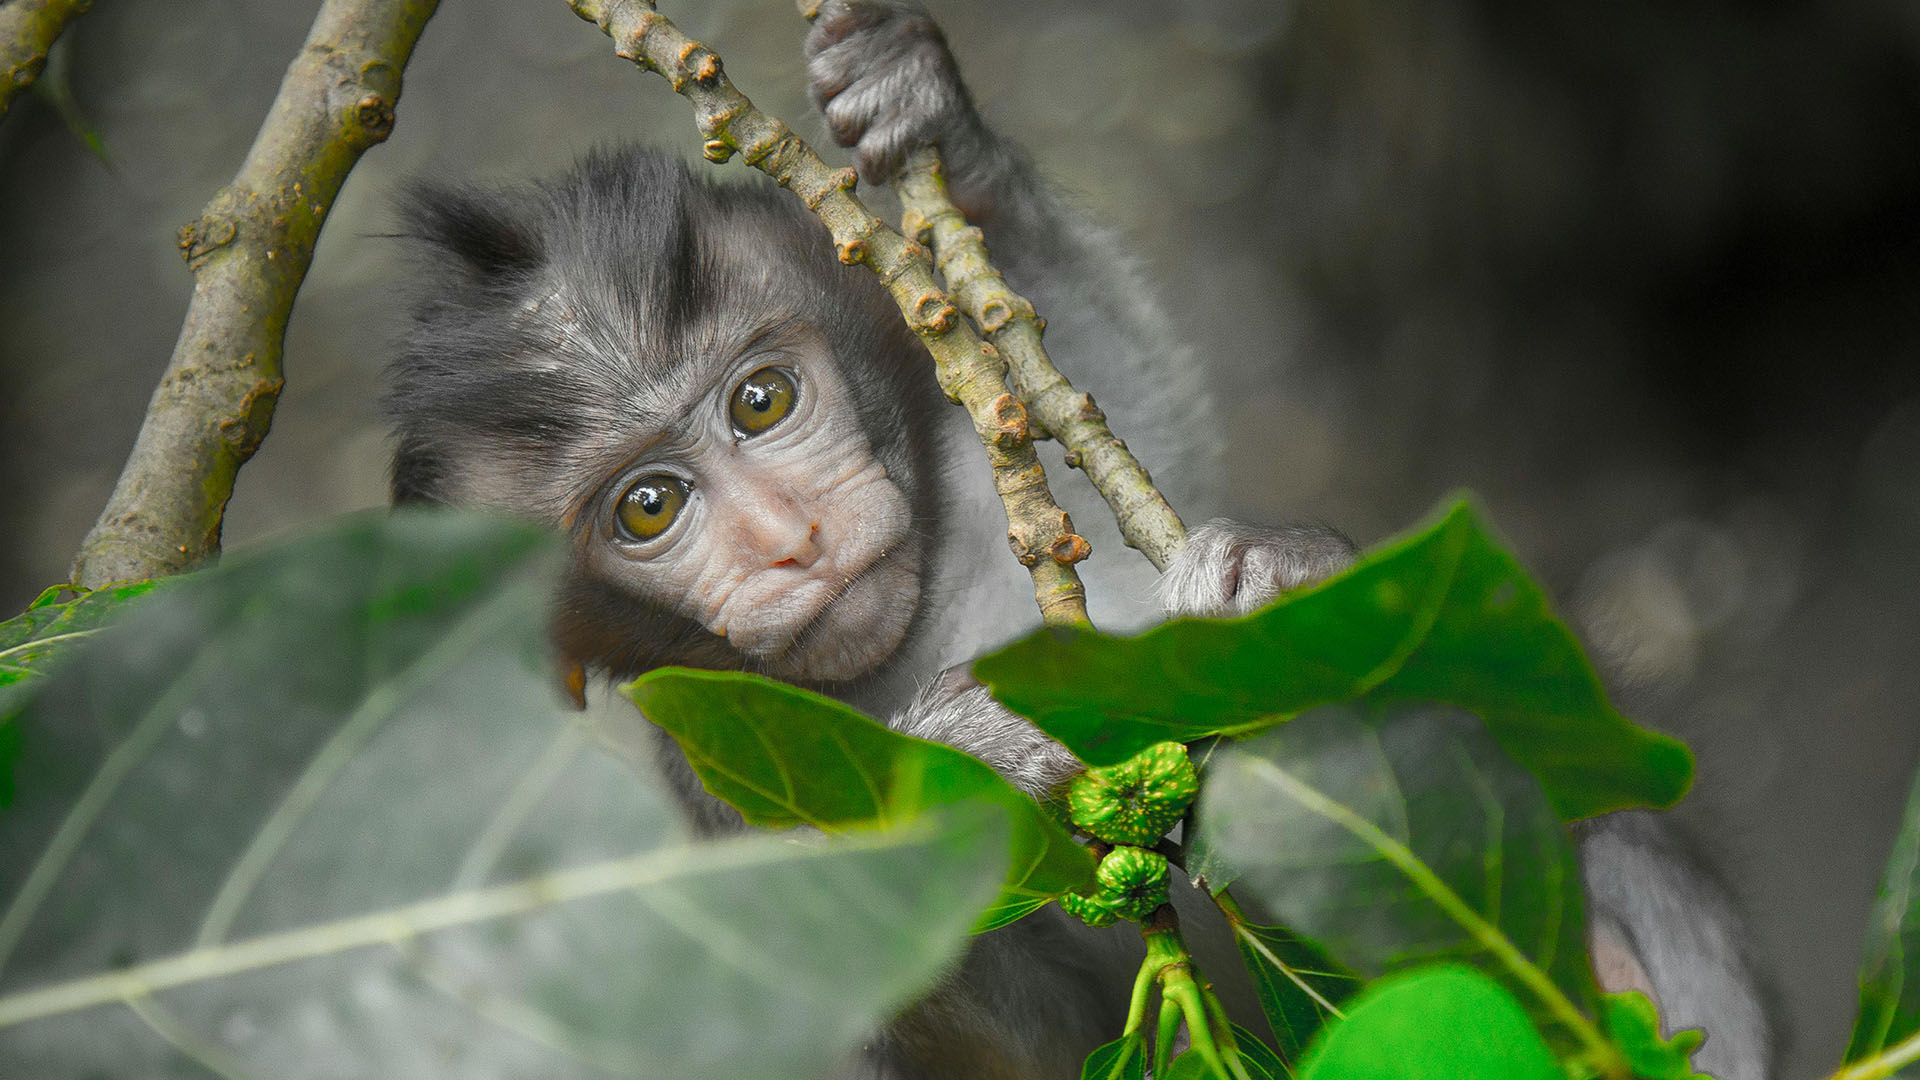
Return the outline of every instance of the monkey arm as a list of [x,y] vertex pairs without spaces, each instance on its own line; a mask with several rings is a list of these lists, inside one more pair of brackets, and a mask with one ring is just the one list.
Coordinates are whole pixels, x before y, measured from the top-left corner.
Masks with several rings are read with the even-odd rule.
[[[1201,380],[1125,251],[1110,235],[1089,225],[1043,180],[1022,148],[992,130],[978,115],[937,24],[918,6],[897,0],[832,0],[819,7],[807,44],[811,90],[836,141],[854,148],[856,164],[868,182],[904,181],[902,169],[914,149],[936,143],[945,161],[946,193],[983,233],[995,267],[1047,318],[1046,351],[1068,379],[1101,388],[1099,404],[1128,443],[1063,435],[1116,513],[1125,516],[1124,537],[1161,567],[1179,547],[1184,529],[1138,465],[1152,467],[1163,485],[1203,502],[1212,478],[1207,452],[1193,452],[1212,441],[1214,426]],[[1062,398],[1085,401],[1067,387]]]

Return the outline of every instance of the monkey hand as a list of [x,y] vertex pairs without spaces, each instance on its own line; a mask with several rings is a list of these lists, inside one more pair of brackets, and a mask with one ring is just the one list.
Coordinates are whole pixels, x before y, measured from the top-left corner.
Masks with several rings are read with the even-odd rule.
[[1224,616],[1244,614],[1264,606],[1284,592],[1320,582],[1351,565],[1355,549],[1350,539],[1328,528],[1310,525],[1291,525],[1274,528],[1253,526],[1221,519],[1196,528],[1157,583],[1165,613],[1172,616]]
[[1037,799],[1044,799],[1084,767],[1074,755],[1027,720],[1006,709],[961,666],[945,672],[928,684],[888,726],[904,734],[943,743],[982,759],[1016,787]]
[[860,176],[869,183],[886,183],[898,174],[907,154],[924,143],[939,143],[946,155],[949,172],[962,167],[985,133],[938,25],[918,4],[896,0],[827,0],[821,5],[805,44],[811,93],[838,144],[853,147]]

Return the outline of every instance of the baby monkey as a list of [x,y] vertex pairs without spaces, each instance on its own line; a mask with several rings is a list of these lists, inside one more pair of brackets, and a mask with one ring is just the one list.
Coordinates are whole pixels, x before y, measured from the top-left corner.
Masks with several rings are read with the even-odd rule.
[[[552,626],[561,653],[593,672],[623,679],[668,663],[760,672],[840,697],[904,730],[978,755],[1036,797],[1050,793],[1079,763],[954,670],[1033,622],[1030,583],[1005,549],[1005,521],[967,416],[944,401],[925,350],[867,269],[840,265],[822,225],[771,183],[711,184],[660,153],[631,149],[592,155],[555,181],[501,190],[416,186],[402,210],[421,259],[411,328],[393,368],[388,403],[397,430],[394,499],[493,508],[552,523],[571,547]],[[940,143],[954,198],[983,229],[1001,270],[1049,316],[1048,348],[1070,379],[1099,389],[1106,413],[1171,492],[1186,493],[1215,471],[1203,385],[1113,242],[1074,220],[1019,151],[980,120],[935,23],[912,4],[836,0],[823,5],[806,42],[813,95],[867,182],[889,181],[913,146]],[[1084,927],[1050,909],[976,941],[959,970],[848,1064],[843,1075],[879,1078],[1066,1077],[1122,1024],[1138,941]],[[1590,880],[1659,882],[1653,899],[1618,888],[1595,889],[1595,925],[1607,927],[1677,1024],[1709,1026],[1722,1079],[1765,1076],[1766,1034],[1726,906],[1714,889],[1656,843],[1600,825],[1606,843],[1588,842]],[[1199,528],[1156,587],[1167,614],[1242,613],[1349,564],[1353,546],[1331,530],[1214,524]],[[1096,621],[1112,629],[1140,624],[1153,578],[1123,547],[1097,499],[1056,490],[1101,555],[1083,565]],[[703,792],[671,744],[660,757],[695,819],[710,830],[738,827],[738,818]]]

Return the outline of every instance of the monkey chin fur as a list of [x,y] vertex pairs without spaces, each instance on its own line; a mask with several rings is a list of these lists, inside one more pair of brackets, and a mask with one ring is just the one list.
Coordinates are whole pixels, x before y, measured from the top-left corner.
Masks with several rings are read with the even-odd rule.
[[833,593],[782,646],[756,657],[773,676],[801,682],[842,682],[868,674],[889,659],[905,640],[921,598],[921,575],[917,553],[910,550],[886,552]]

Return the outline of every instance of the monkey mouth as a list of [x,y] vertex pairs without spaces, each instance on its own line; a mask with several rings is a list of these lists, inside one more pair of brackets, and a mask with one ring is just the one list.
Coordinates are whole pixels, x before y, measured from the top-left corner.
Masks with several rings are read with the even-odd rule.
[[784,644],[766,659],[774,674],[811,681],[842,681],[868,674],[895,653],[905,638],[921,598],[917,554],[890,545],[835,587]]

